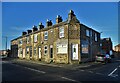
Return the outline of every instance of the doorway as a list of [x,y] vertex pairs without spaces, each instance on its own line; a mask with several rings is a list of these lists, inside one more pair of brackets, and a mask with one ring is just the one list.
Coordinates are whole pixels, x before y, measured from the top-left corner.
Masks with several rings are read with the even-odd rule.
[[53,58],[53,45],[50,45],[50,58]]
[[38,49],[39,59],[41,59],[41,47],[38,47]]
[[78,60],[78,44],[72,44],[72,60]]
[[25,58],[25,49],[23,49],[23,58]]
[[32,58],[32,46],[30,46],[30,58]]

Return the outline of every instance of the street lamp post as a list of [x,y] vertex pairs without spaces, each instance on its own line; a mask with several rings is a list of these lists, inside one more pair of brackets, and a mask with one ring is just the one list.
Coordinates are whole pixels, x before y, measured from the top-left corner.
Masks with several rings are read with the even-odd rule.
[[101,34],[104,32],[100,32],[100,53],[102,50],[102,45],[101,38]]

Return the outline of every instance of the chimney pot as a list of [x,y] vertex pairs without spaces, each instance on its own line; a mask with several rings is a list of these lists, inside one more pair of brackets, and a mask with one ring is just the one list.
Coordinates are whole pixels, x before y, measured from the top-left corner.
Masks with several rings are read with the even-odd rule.
[[28,34],[32,32],[32,30],[27,30]]
[[59,14],[58,16],[57,14],[56,23],[62,22],[62,18]]
[[44,24],[43,26],[41,21],[39,24],[39,30],[43,28],[44,28]]
[[47,22],[46,24],[47,28],[48,26],[52,26],[52,21],[50,19],[50,22],[47,18]]
[[33,32],[39,30],[36,28],[38,27],[34,25],[33,28]]
[[22,32],[22,35],[26,35],[28,33],[26,32]]

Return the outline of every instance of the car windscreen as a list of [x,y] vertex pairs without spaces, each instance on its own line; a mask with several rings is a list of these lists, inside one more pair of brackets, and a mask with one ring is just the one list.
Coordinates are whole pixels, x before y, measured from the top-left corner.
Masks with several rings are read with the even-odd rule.
[[105,57],[105,55],[96,55],[99,57]]

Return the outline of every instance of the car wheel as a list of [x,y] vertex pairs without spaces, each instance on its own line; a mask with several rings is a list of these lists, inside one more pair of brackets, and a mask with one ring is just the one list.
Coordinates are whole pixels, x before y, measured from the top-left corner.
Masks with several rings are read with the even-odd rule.
[[105,64],[108,63],[108,60],[105,60]]

